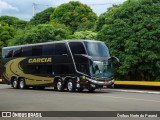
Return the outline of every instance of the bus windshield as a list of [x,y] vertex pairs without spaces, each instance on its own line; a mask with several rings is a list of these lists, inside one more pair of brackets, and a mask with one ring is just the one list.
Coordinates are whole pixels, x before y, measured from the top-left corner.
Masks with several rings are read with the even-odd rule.
[[[111,60],[109,60],[110,56],[109,51],[106,45],[104,44],[106,43],[98,42],[85,42],[85,45],[88,55],[89,56],[93,59],[90,59],[90,70],[91,76],[96,77],[107,77],[107,78],[112,76],[113,75],[112,66]],[[94,58],[98,58],[99,59],[94,59]]]
[[113,76],[112,66],[111,61],[106,61],[108,60],[104,61],[90,61],[90,72],[92,77],[103,77],[108,78]]
[[85,46],[89,56],[96,57],[110,57],[109,51],[107,47],[104,43],[98,42],[84,42],[85,44]]

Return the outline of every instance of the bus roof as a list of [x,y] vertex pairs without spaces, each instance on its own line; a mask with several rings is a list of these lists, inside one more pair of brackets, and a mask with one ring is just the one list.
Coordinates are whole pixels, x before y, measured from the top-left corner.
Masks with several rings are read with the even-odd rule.
[[32,44],[20,45],[15,46],[3,47],[2,49],[16,48],[21,47],[31,46],[38,45],[42,45],[56,43],[61,43],[74,42],[85,42],[83,41],[90,42],[101,42],[103,41],[91,40],[85,40],[81,39],[83,40],[64,40],[49,42],[36,43]]

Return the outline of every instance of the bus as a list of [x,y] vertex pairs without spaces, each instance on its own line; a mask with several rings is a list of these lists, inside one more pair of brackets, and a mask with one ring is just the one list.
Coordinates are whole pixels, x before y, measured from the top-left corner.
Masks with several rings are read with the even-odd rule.
[[115,58],[118,62],[118,58],[114,57],[111,57],[108,49],[104,42],[93,40],[61,40],[63,41],[47,42],[43,43],[31,44],[16,46],[6,47],[2,48],[2,79],[3,83],[10,85],[16,89],[23,89],[31,87],[35,87],[43,89],[46,87],[52,87],[58,91],[62,91],[66,89],[70,92],[77,91],[83,91],[83,89],[87,89],[92,93],[95,89],[102,88],[114,87],[114,82],[113,67],[112,62]]

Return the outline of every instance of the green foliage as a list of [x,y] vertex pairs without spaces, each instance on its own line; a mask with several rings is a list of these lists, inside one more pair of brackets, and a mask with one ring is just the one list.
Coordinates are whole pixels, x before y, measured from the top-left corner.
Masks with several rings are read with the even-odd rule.
[[66,29],[59,27],[61,26],[57,27],[56,27],[52,25],[48,24],[40,24],[42,25],[38,25],[34,27],[30,30],[21,31],[15,38],[11,39],[9,45],[18,45],[27,44],[36,43],[45,42],[65,39],[68,34],[69,34]]
[[158,0],[128,0],[123,4],[112,8],[107,12],[101,16],[100,21],[98,26],[104,26],[100,28],[97,28],[97,30],[100,30],[97,37],[99,39],[106,42],[110,49],[112,54],[120,58],[120,66],[121,67],[117,68],[117,72],[120,74],[122,79],[147,80],[158,80],[160,77],[160,28],[160,21],[159,17],[160,13],[160,1]]
[[28,22],[23,20],[16,20],[14,23],[15,30],[16,29],[25,29],[26,26]]
[[106,13],[104,13],[100,15],[96,24],[96,31],[99,31],[105,23]]
[[27,21],[21,20],[15,17],[11,16],[1,16],[0,18],[0,22],[3,22],[9,25],[10,26],[12,26],[16,29],[24,29],[27,24]]
[[95,31],[95,22],[88,22],[90,21],[82,23],[78,26],[76,31],[87,31],[85,30],[90,31]]
[[[15,29],[11,26],[8,26],[6,23],[0,22],[0,49],[3,47],[6,47],[8,44],[8,40],[14,37],[16,33]],[[0,50],[0,55],[1,55],[1,51]]]
[[[56,8],[51,16],[51,21],[55,22],[56,23],[64,24],[69,27],[71,28],[72,32],[76,31],[81,24],[89,24],[93,23],[94,24],[96,22],[97,18],[96,14],[93,12],[91,8],[86,5],[79,3],[81,2],[75,2],[74,1],[64,4],[61,5]],[[90,29],[92,28],[90,28],[91,26],[87,27]],[[93,28],[93,25],[92,26]]]
[[55,8],[49,7],[51,8],[48,8],[45,10],[41,12],[36,14],[30,21],[28,25],[31,26],[29,25],[34,26],[35,26],[39,24],[44,24],[49,22],[50,20],[50,16],[53,12]]
[[18,18],[11,16],[1,16],[0,19],[0,21],[5,23],[9,25],[10,27],[11,25],[14,26],[14,21],[20,20]]
[[88,39],[92,40],[96,38],[97,33],[92,31],[78,31],[80,32],[75,32],[74,34],[74,38],[79,39]]

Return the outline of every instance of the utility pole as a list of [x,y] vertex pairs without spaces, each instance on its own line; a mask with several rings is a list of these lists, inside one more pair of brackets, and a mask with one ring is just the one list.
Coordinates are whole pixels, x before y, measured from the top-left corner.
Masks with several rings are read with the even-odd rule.
[[36,4],[34,3],[33,2],[32,7],[33,16],[35,16],[35,12],[36,6],[35,8]]

